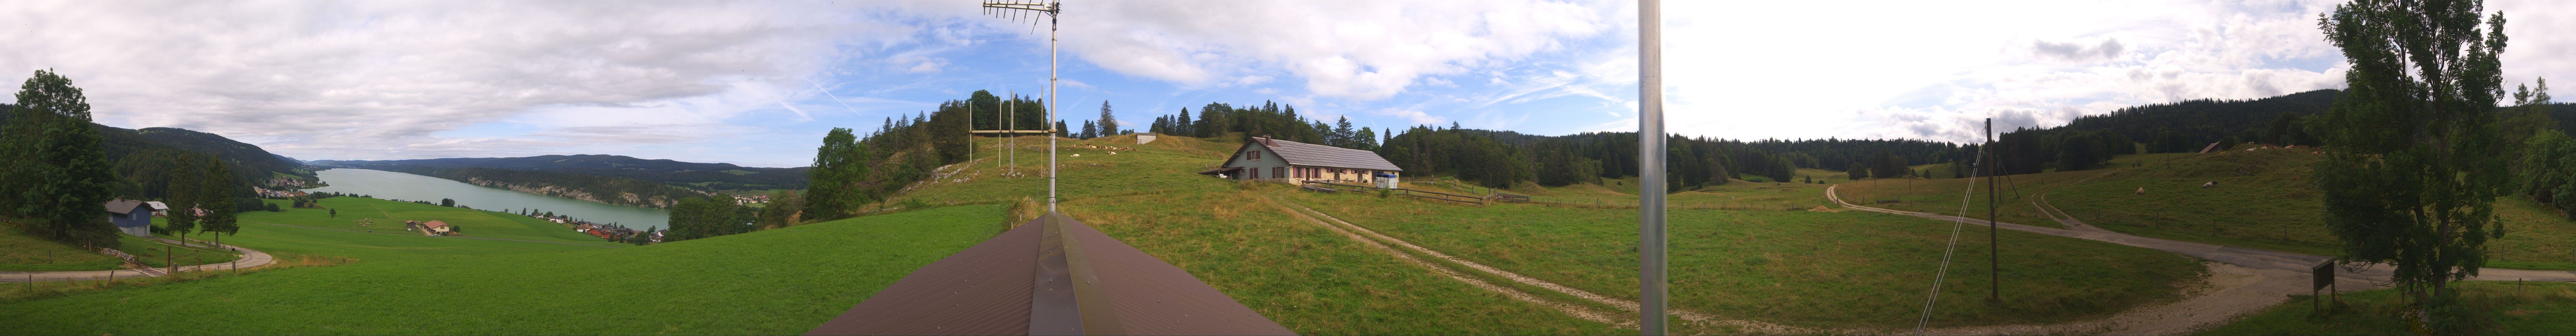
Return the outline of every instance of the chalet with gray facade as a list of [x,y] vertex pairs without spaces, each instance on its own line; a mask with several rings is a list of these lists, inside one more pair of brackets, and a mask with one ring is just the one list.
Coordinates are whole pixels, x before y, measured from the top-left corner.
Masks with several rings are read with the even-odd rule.
[[151,237],[151,223],[153,216],[154,208],[144,201],[117,199],[103,203],[109,219],[122,233],[142,237]]
[[1272,181],[1299,184],[1311,181],[1328,181],[1357,184],[1379,184],[1383,182],[1392,182],[1400,176],[1401,169],[1371,151],[1343,148],[1259,137],[1249,140],[1218,168],[1199,173],[1228,179]]

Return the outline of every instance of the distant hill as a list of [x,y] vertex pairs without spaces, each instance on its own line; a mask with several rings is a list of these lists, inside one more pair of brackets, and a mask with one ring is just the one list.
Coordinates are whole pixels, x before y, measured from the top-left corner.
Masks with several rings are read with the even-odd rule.
[[415,159],[409,160],[315,160],[308,163],[318,166],[360,168],[400,171],[421,169],[490,168],[630,178],[668,184],[710,189],[803,189],[807,183],[805,167],[783,168],[746,167],[724,163],[698,163],[661,159],[642,159],[617,155],[545,155],[528,157]]
[[2230,135],[2250,140],[2284,111],[2310,117],[2324,112],[2340,94],[2340,90],[2327,89],[2303,92],[2280,96],[2245,100],[2204,99],[2126,107],[2107,114],[2081,117],[2053,130],[2072,130],[2085,131],[2106,130],[2126,136],[2131,139],[2154,139],[2158,132],[2169,130],[2179,132],[2187,142],[2195,144],[2209,143]]

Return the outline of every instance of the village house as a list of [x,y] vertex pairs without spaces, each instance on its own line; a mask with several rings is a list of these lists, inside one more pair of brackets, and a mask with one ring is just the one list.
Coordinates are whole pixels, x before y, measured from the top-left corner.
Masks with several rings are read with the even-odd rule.
[[1390,185],[1399,177],[1401,170],[1374,152],[1272,139],[1265,136],[1249,140],[1218,168],[1198,173],[1228,179],[1270,181],[1297,184],[1309,182],[1333,182]]
[[454,231],[454,228],[446,223],[437,220],[425,221],[427,222],[406,221],[407,228],[416,230],[425,235],[448,235]]
[[114,199],[103,204],[110,221],[123,233],[141,237],[151,237],[151,222],[153,207],[143,201],[120,199]]
[[155,217],[164,217],[168,216],[167,210],[170,210],[166,203],[159,201],[146,201],[144,203],[150,206],[153,210],[151,215]]

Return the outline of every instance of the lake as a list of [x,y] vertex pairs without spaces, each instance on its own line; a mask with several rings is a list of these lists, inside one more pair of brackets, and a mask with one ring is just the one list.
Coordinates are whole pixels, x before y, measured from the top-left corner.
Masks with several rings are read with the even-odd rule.
[[571,199],[479,186],[441,178],[387,171],[340,168],[318,171],[317,176],[329,186],[304,190],[308,192],[334,192],[357,195],[369,195],[377,199],[422,200],[437,202],[441,199],[453,199],[458,204],[476,209],[515,212],[523,208],[530,208],[598,223],[615,223],[638,230],[667,225],[669,214],[667,210],[618,205]]

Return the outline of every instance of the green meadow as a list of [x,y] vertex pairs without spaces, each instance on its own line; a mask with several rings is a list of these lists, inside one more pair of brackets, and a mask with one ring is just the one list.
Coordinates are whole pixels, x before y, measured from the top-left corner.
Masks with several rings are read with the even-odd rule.
[[[240,235],[226,237],[227,243],[275,253],[284,259],[312,256],[348,259],[339,265],[258,270],[243,275],[55,295],[0,303],[0,331],[35,334],[801,334],[919,267],[991,237],[1000,206],[960,206],[858,218],[713,238],[627,248],[573,244],[434,237],[271,225],[245,225]],[[310,216],[322,210],[296,209],[276,216]],[[470,221],[459,225],[506,227],[505,223]],[[403,217],[398,207],[386,212]]]
[[[2318,297],[2296,295],[2290,301],[2231,323],[2200,332],[2204,335],[2393,335],[2420,334],[2421,327],[2407,322],[2414,320],[2403,315],[2412,310],[2404,301],[2398,288],[2341,293],[2340,300],[2343,304],[2320,314]],[[2454,283],[2469,319],[2479,326],[2477,334],[2512,335],[2576,335],[2576,307],[2576,283],[2471,281]]]
[[[1673,307],[1729,317],[1824,328],[1910,328],[1918,315],[1953,224],[1914,217],[1856,211],[1834,212],[1685,207],[1680,200],[1668,216]],[[1459,206],[1357,194],[1323,194],[1283,191],[1274,195],[1426,248],[1543,280],[1629,300],[1636,300],[1637,211],[1631,208],[1605,208],[1563,204]],[[2192,258],[2153,250],[2006,230],[2001,235],[2005,305],[1987,305],[1986,235],[1982,230],[1965,231],[1932,323],[1936,326],[2048,323],[2102,317],[2131,307],[2177,298],[2176,285],[2199,280],[2203,268]],[[1821,201],[1821,185],[1740,182],[1706,190],[1674,194],[1674,199],[1705,200],[1730,198],[1758,203],[1779,202],[1800,204]]]

